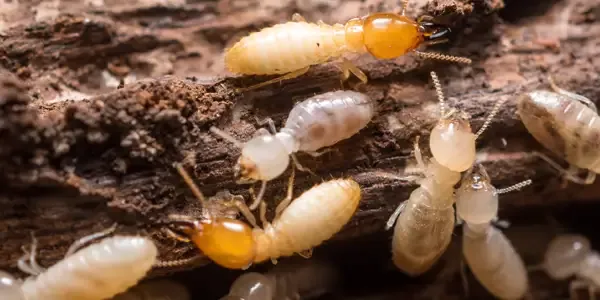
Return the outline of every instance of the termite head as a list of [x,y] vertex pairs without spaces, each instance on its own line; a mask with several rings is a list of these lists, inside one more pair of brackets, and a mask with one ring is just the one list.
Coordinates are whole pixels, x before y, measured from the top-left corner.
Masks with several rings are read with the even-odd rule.
[[176,226],[175,231],[182,233],[190,239],[206,256],[219,265],[231,269],[244,269],[250,266],[253,261],[255,254],[255,245],[252,230],[247,224],[241,221],[227,218],[214,218],[189,221],[173,221],[172,225]]
[[273,281],[266,276],[259,273],[252,272],[243,274],[235,280],[230,289],[229,294],[219,300],[270,300],[275,298],[275,285]]
[[481,164],[477,164],[466,173],[456,194],[456,208],[459,216],[468,223],[475,224],[482,224],[491,222],[497,216],[498,208],[498,194],[496,189],[491,183],[489,176]]
[[549,245],[545,254],[543,267],[549,276],[557,280],[561,280],[570,277],[578,272],[582,263],[587,258],[591,251],[590,241],[584,236],[580,235],[566,234],[554,238]]
[[423,35],[425,43],[430,44],[434,44],[441,43],[447,41],[447,36],[451,33],[451,29],[449,27],[442,25],[429,21],[432,18],[428,16],[424,16],[418,19],[418,26],[419,32]]
[[253,138],[244,145],[241,155],[234,170],[237,179],[239,183],[249,183],[259,180],[264,181],[268,181],[281,175],[287,168],[289,164],[289,154],[282,142],[273,135],[261,135]]
[[476,136],[472,131],[469,120],[469,116],[465,113],[453,110],[441,118],[432,130],[429,141],[432,154],[438,163],[455,172],[462,172],[470,168],[475,160],[476,156],[476,143],[475,145]]
[[[366,16],[363,20],[362,29],[364,45],[369,53],[375,57],[381,59],[392,59],[403,55],[415,49],[425,40],[425,36],[420,32],[418,23],[408,17],[392,13],[377,13]],[[348,32],[348,24],[346,28]]]

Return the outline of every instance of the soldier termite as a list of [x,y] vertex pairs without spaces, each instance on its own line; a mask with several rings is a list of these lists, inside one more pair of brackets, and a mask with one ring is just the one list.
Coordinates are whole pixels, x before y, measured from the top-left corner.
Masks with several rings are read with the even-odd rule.
[[[66,299],[95,300],[107,299],[126,290],[142,279],[151,268],[156,260],[157,254],[157,248],[150,239],[138,236],[114,236],[103,240],[77,251],[72,247],[63,260],[45,270],[36,263],[35,254],[37,242],[34,237],[31,249],[19,262],[19,269],[31,275],[20,287],[23,299],[32,300],[62,300]],[[80,246],[76,242],[75,246]]]
[[396,223],[393,236],[392,245],[393,261],[396,266],[411,276],[416,276],[430,269],[448,247],[454,227],[455,217],[453,205],[455,200],[454,195],[454,186],[460,179],[460,172],[467,170],[475,161],[475,146],[476,138],[484,132],[497,112],[502,101],[498,101],[481,128],[476,134],[472,133],[467,114],[453,109],[446,114],[444,99],[440,84],[435,73],[430,73],[436,87],[440,104],[441,118],[430,134],[430,145],[433,156],[426,166],[417,141],[415,145],[415,155],[421,171],[426,177],[420,181],[420,187],[412,192],[409,199],[398,206],[386,224],[386,229],[390,229]]
[[155,280],[153,281],[143,282],[120,294],[110,299],[113,300],[190,300],[191,298],[189,291],[185,286],[175,281],[169,280]]
[[[518,113],[524,125],[534,138],[553,153],[565,159],[571,166],[567,171],[550,158],[540,153],[534,153],[563,174],[564,178],[579,184],[590,184],[594,182],[596,175],[600,170],[600,154],[597,150],[600,145],[600,120],[596,107],[592,101],[580,95],[559,88],[549,76],[550,84],[554,92],[543,90],[538,90],[521,95],[518,100]],[[578,177],[577,173],[579,169],[588,169],[588,174],[585,179]]]
[[245,143],[241,143],[228,134],[214,127],[210,127],[213,133],[233,143],[243,150],[235,168],[235,173],[239,183],[250,183],[258,180],[263,182],[258,195],[250,206],[250,210],[255,210],[258,206],[263,197],[267,182],[279,176],[287,169],[291,156],[295,164],[299,169],[304,170],[293,154],[300,151],[319,156],[318,150],[335,144],[340,141],[351,137],[367,125],[373,117],[375,109],[371,100],[367,95],[352,91],[335,91],[314,96],[299,103],[292,109],[283,129],[277,132],[272,120],[267,118],[271,132],[263,128],[259,129],[257,136]]
[[[208,257],[221,266],[232,269],[245,269],[253,263],[262,262],[269,259],[273,260],[283,256],[290,256],[296,253],[302,254],[330,238],[342,228],[351,218],[358,206],[361,196],[361,191],[359,185],[351,179],[337,179],[321,183],[305,192],[291,203],[283,201],[280,205],[289,205],[276,214],[273,223],[266,221],[266,204],[261,201],[260,212],[260,218],[263,223],[264,229],[258,227],[255,219],[243,201],[231,199],[233,203],[248,220],[254,228],[239,220],[214,217],[203,219],[194,219],[182,217],[171,217],[170,226],[175,230],[183,233]],[[204,196],[181,165],[175,165],[178,171],[202,204],[206,204]],[[291,188],[289,188],[287,199],[291,200]],[[289,184],[293,183],[293,172]]]
[[277,78],[245,88],[253,89],[277,82],[297,77],[307,72],[310,66],[324,63],[332,59],[341,57],[342,80],[346,80],[352,73],[366,84],[368,78],[362,71],[343,56],[350,54],[369,54],[378,59],[392,59],[413,52],[424,58],[444,60],[468,64],[472,63],[470,59],[420,51],[415,50],[420,46],[445,42],[450,29],[431,22],[432,17],[424,16],[415,21],[404,15],[408,0],[404,0],[401,13],[374,13],[363,17],[351,19],[345,24],[328,25],[321,21],[317,23],[309,23],[298,14],[294,14],[291,22],[276,25],[251,34],[238,42],[225,52],[225,63],[228,70],[234,73],[243,74],[265,75],[286,74]]
[[309,260],[305,260],[301,262],[294,261],[292,264],[288,261],[279,264],[265,274],[253,272],[246,273],[237,278],[232,285],[228,294],[219,300],[267,300],[290,299],[309,299],[321,297],[335,288],[339,277],[338,271],[331,265],[323,261]]
[[564,234],[558,236],[551,241],[544,256],[544,261],[542,265],[529,268],[531,270],[542,269],[552,278],[556,280],[563,280],[576,275],[576,280],[571,281],[569,288],[570,292],[570,299],[577,299],[577,289],[584,287],[588,288],[589,295],[589,299],[594,300],[596,292],[600,286],[600,253],[591,249],[590,242],[585,236],[573,234]]
[[510,242],[501,231],[491,224],[497,218],[498,206],[498,195],[517,190],[530,184],[532,180],[527,180],[507,188],[497,189],[492,185],[489,177],[483,166],[477,164],[466,173],[456,194],[456,204],[457,216],[464,221],[463,230],[462,252],[467,264],[479,282],[494,296],[501,299],[521,299],[526,295],[528,288],[527,272],[523,261]]

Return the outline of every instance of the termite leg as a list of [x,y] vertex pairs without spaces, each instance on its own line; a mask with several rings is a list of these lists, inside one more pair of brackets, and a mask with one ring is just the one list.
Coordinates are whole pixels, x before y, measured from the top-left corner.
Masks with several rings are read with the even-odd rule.
[[577,292],[578,289],[583,288],[588,288],[588,292],[589,290],[590,285],[587,281],[581,280],[573,280],[569,285],[569,289],[570,299],[578,299]]
[[400,13],[403,17],[405,15],[408,5],[409,0],[402,0]]
[[69,248],[64,257],[66,258],[74,253],[85,245],[90,242],[106,236],[109,235],[115,231],[118,225],[117,223],[114,223],[111,227],[99,232],[88,235],[79,239],[72,244]]
[[506,220],[502,220],[500,219],[496,216],[495,218],[491,220],[491,224],[498,228],[504,229],[508,229],[510,226],[510,222]]
[[255,197],[252,188],[250,188],[251,194],[254,199],[252,203],[249,208],[252,211],[256,209],[262,201],[266,188],[267,181],[261,181],[261,188],[260,188],[258,196]]
[[293,198],[293,187],[295,176],[295,169],[293,168],[291,174],[289,178],[287,192],[286,198],[279,203],[276,208],[275,213],[275,218],[273,219],[278,219],[283,211],[288,207]]
[[304,152],[311,156],[317,158],[315,157],[319,157],[325,154],[333,151],[333,149],[332,148],[328,148],[318,151],[316,151]]
[[32,231],[31,233],[32,243],[29,253],[24,247],[23,250],[25,253],[18,261],[18,268],[22,271],[26,273],[31,275],[36,276],[44,272],[45,269],[38,264],[36,259],[37,245],[37,240]]
[[301,165],[295,154],[290,154],[291,157],[294,164],[295,168],[297,168],[301,171],[310,173],[311,175],[316,176],[316,175],[313,171],[308,168],[305,167]]
[[253,228],[259,228],[257,224],[256,219],[248,207],[243,201],[237,200],[233,199],[226,204],[235,206],[238,210],[247,220]]
[[426,170],[426,166],[419,146],[419,142],[420,136],[418,136],[415,138],[414,147],[414,151],[415,157],[417,161],[419,167],[424,173]]
[[269,225],[269,223],[266,217],[266,210],[267,206],[265,202],[263,200],[260,204],[259,212],[259,216],[264,229],[265,228]]
[[313,249],[311,249],[313,248],[309,249],[298,252],[299,255],[304,258],[307,259],[311,258],[313,254]]
[[465,298],[468,298],[469,296],[469,289],[468,280],[466,272],[466,267],[467,269],[464,259],[465,258],[461,258],[460,267],[460,274],[462,282],[464,293],[465,291]]
[[363,84],[365,84],[368,82],[368,78],[366,74],[351,62],[345,58],[342,58],[342,62],[341,63],[340,68],[342,72],[341,83],[342,81],[342,88],[343,86],[343,82],[344,82],[349,78],[351,73],[353,74],[360,79]]
[[210,129],[211,132],[216,135],[232,143],[238,147],[239,149],[243,148],[243,143],[239,141],[235,138],[227,133],[213,126]]
[[548,75],[548,80],[552,89],[557,93],[580,102],[592,109],[593,111],[597,113],[597,108],[595,104],[591,100],[586,97],[563,89],[557,86],[551,75]]
[[268,125],[269,131],[270,129],[271,134],[276,134],[277,132],[277,130],[274,121],[269,117],[266,118],[262,120],[260,120],[256,117],[255,116],[257,124],[260,126]]
[[166,234],[173,239],[177,240],[178,241],[186,243],[190,243],[191,241],[190,239],[179,234],[168,228],[165,228],[163,229]]
[[549,157],[542,153],[536,151],[531,154],[538,157],[539,157],[563,175],[567,179],[575,183],[580,184],[587,185],[592,184],[595,180],[596,173],[590,171],[585,179],[578,178],[574,172],[579,168],[572,166],[567,170],[560,166],[559,164]]
[[399,205],[390,217],[386,223],[385,229],[386,231],[392,228],[398,217],[404,209],[406,205],[406,200]]
[[297,22],[304,22],[306,23],[307,21],[302,15],[298,13],[294,13],[292,16],[292,21]]
[[307,67],[294,71],[291,72],[279,77],[257,84],[244,88],[240,89],[242,92],[255,89],[278,82],[298,77],[304,74],[309,70],[310,66],[307,66]]

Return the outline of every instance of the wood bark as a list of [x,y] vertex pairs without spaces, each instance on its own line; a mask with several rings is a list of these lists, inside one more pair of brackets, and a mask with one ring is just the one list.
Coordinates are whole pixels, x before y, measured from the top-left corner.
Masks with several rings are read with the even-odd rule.
[[[77,98],[72,94],[61,94],[56,90],[87,91],[86,76],[97,75],[97,69],[110,68],[112,73],[137,67],[119,65],[114,61],[137,62],[131,57],[155,49],[185,49],[183,38],[166,29],[151,33],[136,30],[124,20],[134,12],[151,14],[144,9],[121,10],[98,15],[64,15],[52,21],[18,26],[3,31],[0,46],[0,64],[5,75],[0,83],[0,213],[0,269],[14,269],[23,245],[29,245],[32,231],[39,242],[41,264],[50,265],[60,259],[73,240],[119,223],[118,233],[143,233],[155,238],[160,247],[162,260],[193,258],[198,252],[193,246],[170,240],[155,224],[171,214],[201,216],[201,208],[171,165],[183,161],[204,193],[209,197],[224,189],[247,196],[247,187],[235,184],[232,170],[240,151],[235,146],[210,134],[208,128],[215,125],[246,142],[260,126],[256,119],[272,118],[281,127],[294,103],[320,93],[340,88],[339,71],[334,62],[314,67],[304,76],[251,92],[238,93],[236,89],[270,78],[265,76],[217,77],[175,75],[144,79],[109,92]],[[496,101],[506,100],[490,128],[477,143],[481,159],[497,187],[503,187],[531,177],[535,184],[522,191],[501,196],[501,218],[506,218],[527,207],[597,200],[600,184],[560,186],[559,174],[529,153],[543,150],[527,132],[516,114],[515,101],[519,93],[539,88],[548,89],[547,75],[551,74],[559,85],[596,101],[600,95],[598,82],[600,30],[597,1],[581,2],[526,1],[521,5],[509,1],[505,9],[501,1],[413,1],[414,15],[427,11],[453,26],[452,42],[430,50],[469,57],[475,62],[469,66],[433,61],[423,61],[409,54],[394,61],[378,61],[362,56],[355,63],[369,75],[370,83],[355,88],[367,93],[377,105],[378,114],[362,132],[332,147],[332,152],[317,158],[299,154],[300,162],[317,174],[298,173],[294,189],[295,196],[325,179],[350,176],[363,188],[363,200],[355,216],[333,240],[353,241],[381,231],[389,215],[417,186],[414,180],[392,180],[381,173],[400,174],[415,167],[411,150],[416,136],[420,136],[422,148],[428,156],[427,135],[438,117],[437,99],[428,72],[437,71],[450,105],[471,114],[473,130],[477,130]],[[210,22],[187,24],[182,34],[197,32],[218,35],[222,40],[259,19],[268,25],[280,20],[281,11],[273,17],[256,16],[236,25],[241,13],[222,15]],[[269,183],[266,197],[271,210],[283,196],[288,173]],[[184,12],[201,15],[213,8],[196,4]],[[171,271],[205,265],[208,260],[198,259]]]

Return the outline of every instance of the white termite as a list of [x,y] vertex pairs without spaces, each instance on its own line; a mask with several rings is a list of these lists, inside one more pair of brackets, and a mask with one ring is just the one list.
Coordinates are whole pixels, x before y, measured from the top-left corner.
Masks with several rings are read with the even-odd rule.
[[154,280],[141,283],[122,293],[110,299],[112,300],[190,300],[191,298],[189,291],[184,285],[175,281],[162,279],[163,280]]
[[22,282],[9,273],[0,270],[0,299],[7,300],[24,300],[23,295],[21,290],[21,286]]
[[[524,125],[534,138],[553,153],[565,159],[571,166],[567,171],[544,154],[534,153],[563,174],[564,178],[579,184],[590,184],[594,182],[596,174],[600,172],[600,152],[597,151],[599,143],[600,131],[600,121],[595,104],[589,99],[580,95],[559,88],[550,77],[550,85],[554,92],[543,90],[537,90],[521,95],[518,100],[518,113]],[[577,176],[579,169],[589,170],[586,178],[581,178]]]
[[454,186],[460,179],[460,172],[469,168],[475,160],[475,139],[484,132],[497,112],[501,102],[497,102],[494,108],[477,134],[472,134],[467,114],[453,109],[446,114],[444,99],[439,81],[435,73],[431,71],[431,76],[435,85],[440,103],[441,119],[432,131],[430,138],[431,151],[433,156],[426,166],[417,143],[415,143],[415,155],[421,171],[426,177],[420,181],[420,187],[413,191],[408,200],[399,205],[386,224],[386,230],[395,225],[392,243],[392,258],[395,265],[404,272],[412,276],[419,275],[430,269],[443,253],[450,242],[455,223],[454,202]]
[[98,243],[86,247],[72,254],[68,253],[65,258],[46,270],[40,267],[35,261],[36,240],[34,239],[29,257],[29,264],[23,260],[19,260],[19,268],[25,272],[33,275],[25,280],[21,287],[23,298],[27,300],[62,300],[67,299],[90,300],[98,300],[107,299],[125,291],[142,279],[155,263],[157,256],[157,248],[149,238],[138,236],[116,236],[103,239]]
[[339,279],[339,273],[333,266],[323,261],[309,260],[304,260],[300,262],[290,262],[288,261],[280,263],[272,269],[264,274],[253,272],[246,273],[237,278],[232,285],[228,294],[219,300],[272,300],[295,299],[311,298],[320,297],[334,289]]
[[281,175],[287,168],[291,157],[299,169],[304,170],[293,154],[302,151],[316,156],[319,149],[330,146],[355,134],[367,125],[373,117],[375,110],[373,103],[367,95],[352,91],[339,90],[314,96],[299,103],[292,109],[283,129],[277,132],[273,122],[269,117],[266,121],[269,125],[271,132],[263,128],[259,129],[256,136],[246,143],[241,143],[233,137],[214,127],[210,127],[213,133],[233,143],[243,150],[235,168],[236,177],[239,178],[238,183],[249,183],[262,180],[261,190],[255,200],[249,207],[255,211],[263,197],[267,182]]
[[532,180],[527,180],[507,188],[497,190],[492,184],[487,173],[481,164],[477,164],[466,173],[456,194],[456,208],[458,217],[464,221],[463,230],[462,252],[467,264],[479,282],[494,296],[501,299],[522,299],[528,291],[528,281],[526,268],[521,258],[510,242],[501,231],[491,224],[497,218],[498,206],[498,195],[519,189],[530,184]]
[[551,241],[545,254],[544,260],[542,267],[550,277],[556,280],[564,280],[572,276],[577,278],[570,283],[570,299],[577,299],[577,289],[584,287],[588,289],[590,299],[594,300],[596,292],[600,286],[600,253],[591,249],[590,242],[585,236],[573,234],[564,234],[558,236]]

